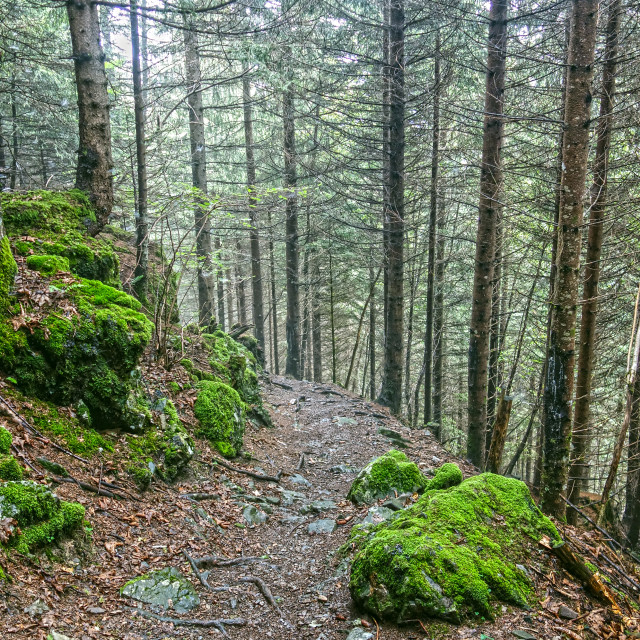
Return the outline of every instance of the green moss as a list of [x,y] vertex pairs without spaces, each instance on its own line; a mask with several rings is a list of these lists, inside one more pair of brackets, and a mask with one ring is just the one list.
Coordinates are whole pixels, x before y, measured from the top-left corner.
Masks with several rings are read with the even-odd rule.
[[30,255],[27,259],[27,266],[32,270],[37,271],[45,275],[50,276],[62,271],[63,272],[67,272],[70,270],[68,258],[55,255]]
[[[19,255],[44,254],[59,256],[68,259],[69,269],[75,274],[85,278],[96,279],[119,287],[119,264],[117,256],[110,243],[87,236],[86,232],[88,225],[95,221],[95,216],[86,195],[80,191],[56,192],[40,190],[23,193],[7,193],[0,196],[5,221],[9,235],[19,235],[23,236],[14,242]],[[36,237],[37,241],[26,240],[31,237]]]
[[65,467],[44,457],[38,457],[37,462],[46,470],[58,476],[64,477],[68,477],[69,474]]
[[404,453],[396,450],[390,450],[389,452],[372,461],[365,466],[354,480],[348,494],[347,498],[358,504],[369,504],[381,498],[392,496],[396,493],[423,491],[427,484],[427,480],[420,471],[416,464],[410,461]]
[[516,563],[526,561],[528,539],[539,540],[544,534],[558,541],[559,535],[552,523],[540,513],[524,483],[492,474],[481,474],[445,490],[429,490],[411,507],[401,512],[390,521],[368,529],[358,527],[351,539],[357,550],[352,566],[350,585],[352,595],[357,604],[377,616],[391,618],[399,622],[428,616],[458,622],[465,616],[493,617],[492,603],[499,600],[521,606],[531,602],[533,595],[532,585],[524,572],[516,567]]
[[8,239],[3,236],[1,222],[0,218],[0,312],[4,311],[8,305],[9,300],[8,297],[9,293],[13,287],[15,275],[17,271],[17,266],[11,251]]
[[170,381],[167,383],[167,387],[172,393],[176,394],[180,392],[180,387],[178,383],[174,381]]
[[200,383],[200,391],[194,406],[194,413],[201,424],[196,434],[209,440],[225,457],[233,457],[238,454],[242,446],[245,423],[245,405],[237,391],[222,382],[211,382],[205,381]]
[[13,438],[11,433],[5,428],[0,426],[0,454],[9,454],[11,449],[12,440]]
[[463,476],[461,471],[457,465],[453,463],[444,463],[438,470],[433,478],[427,483],[426,490],[437,490],[446,489],[459,484],[463,481]]
[[23,479],[23,469],[13,455],[0,455],[0,479],[7,481],[19,481]]

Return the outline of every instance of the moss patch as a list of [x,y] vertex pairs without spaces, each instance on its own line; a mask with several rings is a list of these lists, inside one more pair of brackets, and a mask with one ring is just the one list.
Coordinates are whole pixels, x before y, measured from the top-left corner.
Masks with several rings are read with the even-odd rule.
[[68,258],[55,255],[31,255],[27,257],[27,266],[31,269],[39,272],[45,275],[53,275],[59,272],[68,272],[70,269]]
[[233,457],[237,455],[242,447],[245,424],[245,405],[237,391],[228,385],[218,381],[202,381],[200,385],[200,391],[194,406],[194,412],[201,425],[196,435],[208,439],[225,457]]
[[427,479],[420,471],[415,463],[411,462],[404,453],[396,450],[390,450],[389,452],[370,462],[362,469],[354,480],[346,497],[357,504],[370,504],[381,498],[392,496],[396,493],[423,491],[427,484]]
[[17,271],[17,266],[10,249],[10,245],[8,239],[3,236],[3,231],[0,217],[0,312],[3,312],[9,304],[9,293],[13,287],[15,275]]
[[12,435],[5,427],[0,427],[0,454],[9,454],[12,442]]
[[459,484],[463,481],[463,476],[461,471],[457,465],[453,463],[444,463],[437,471],[434,477],[427,483],[426,490],[437,490],[446,489]]
[[458,622],[464,617],[493,617],[492,604],[499,600],[524,607],[534,596],[528,576],[515,564],[526,561],[529,539],[539,540],[544,534],[557,541],[560,537],[552,523],[539,512],[524,482],[493,474],[481,474],[448,489],[427,491],[413,506],[401,512],[390,521],[373,527],[354,527],[351,540],[357,550],[351,569],[350,590],[356,603],[376,616],[394,619],[399,622],[428,616]]
[[11,518],[16,521],[17,527],[7,545],[23,553],[27,553],[54,541],[62,535],[70,533],[82,524],[84,516],[84,507],[76,503],[61,502],[47,487],[31,482],[7,482],[0,485],[0,518]]
[[68,260],[70,270],[76,275],[86,278],[95,279],[119,287],[119,265],[117,256],[110,243],[87,236],[86,231],[89,225],[96,219],[87,196],[83,192],[76,190],[61,192],[39,190],[25,193],[9,193],[0,195],[1,204],[8,234],[14,237],[14,246],[20,255],[41,255],[60,256]]
[[7,481],[11,480],[16,481],[22,480],[24,472],[23,469],[13,455],[0,455],[0,479]]

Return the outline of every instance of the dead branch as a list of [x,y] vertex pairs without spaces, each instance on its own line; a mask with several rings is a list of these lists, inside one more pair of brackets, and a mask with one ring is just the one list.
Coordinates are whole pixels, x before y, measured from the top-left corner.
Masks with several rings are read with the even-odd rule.
[[269,380],[270,384],[275,385],[289,391],[293,391],[294,390],[293,386],[275,381],[276,380]]
[[202,620],[182,619],[163,616],[138,608],[126,607],[126,609],[148,619],[171,623],[177,626],[190,626],[208,628],[214,628],[221,632],[226,639],[230,637],[226,631],[225,626],[242,626],[246,625],[246,620],[240,618],[232,619],[220,619]]
[[218,458],[214,457],[213,462],[232,471],[250,476],[258,480],[275,482],[279,483],[283,473],[281,470],[274,476],[267,475],[258,473],[253,471],[240,468],[234,466]]
[[298,463],[296,467],[296,470],[299,471],[304,467],[305,463],[305,457],[304,453],[301,453],[299,457],[299,459]]
[[267,562],[264,558],[253,556],[244,556],[230,559],[222,558],[215,556],[207,556],[197,559],[192,559],[198,568],[205,569],[216,567],[226,567],[233,566],[255,562]]
[[187,493],[179,494],[178,497],[192,501],[218,500],[221,498],[220,494],[214,493]]

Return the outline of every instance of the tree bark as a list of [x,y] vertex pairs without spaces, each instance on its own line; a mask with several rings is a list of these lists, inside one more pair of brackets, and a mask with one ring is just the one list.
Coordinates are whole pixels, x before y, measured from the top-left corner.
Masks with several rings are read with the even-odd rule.
[[[595,356],[596,323],[598,308],[598,291],[604,219],[607,200],[607,179],[612,126],[621,8],[621,0],[613,0],[609,8],[606,45],[604,56],[603,79],[599,118],[596,132],[597,138],[596,155],[594,163],[587,251],[583,285],[583,300],[580,331],[576,387],[575,411],[573,428],[571,465],[569,473],[568,498],[574,504],[578,504],[580,492],[586,490],[586,480],[588,476],[587,451],[592,435],[590,431],[590,416],[591,386]],[[577,511],[568,509],[567,518],[570,524],[577,524]]]
[[132,51],[132,68],[136,141],[137,173],[136,230],[136,262],[133,288],[138,299],[146,302],[148,286],[149,229],[148,212],[148,193],[146,155],[145,122],[145,112],[141,66],[140,45],[137,0],[130,0],[130,20]]
[[503,114],[506,65],[507,25],[508,0],[492,0],[489,17],[489,26],[483,145],[481,171],[479,213],[476,247],[468,365],[468,429],[467,458],[479,468],[484,464],[485,435],[487,412],[487,390],[492,287],[495,252],[496,227],[500,206],[499,198],[502,182],[501,150],[504,132]]
[[13,70],[11,80],[11,92],[10,96],[11,104],[12,141],[12,157],[10,175],[10,190],[15,190],[17,181],[18,167],[19,142],[17,116],[17,106],[15,84],[15,69]]
[[335,327],[334,298],[334,288],[333,275],[332,256],[329,252],[329,276],[330,298],[330,322],[331,336],[332,358],[332,381],[335,385],[337,382],[337,369],[336,350]]
[[275,279],[275,261],[274,250],[273,233],[271,213],[268,209],[269,244],[270,281],[270,283],[272,327],[271,333],[273,350],[272,360],[276,375],[279,375],[279,359],[277,313],[276,284]]
[[319,257],[317,254],[317,250],[314,246],[312,256],[313,292],[311,297],[312,315],[312,341],[313,363],[313,378],[315,382],[322,382],[322,328],[321,326],[322,318],[320,310],[320,278]]
[[387,330],[385,342],[383,377],[378,403],[389,407],[392,413],[399,414],[401,410],[402,398],[403,332],[404,294],[404,165],[405,133],[404,110],[405,106],[404,87],[404,0],[391,0],[389,36],[390,93],[389,124],[389,201],[388,244],[388,279]]
[[[441,82],[440,59],[440,34],[439,29],[436,34],[436,47],[434,65],[433,105],[433,122],[431,160],[430,198],[430,207],[428,241],[426,324],[424,347],[424,404],[423,419],[425,427],[431,425],[433,416],[433,372],[434,318],[437,221],[440,130],[440,88]],[[434,429],[434,436],[439,439],[439,429]]]
[[297,183],[295,137],[294,102],[293,90],[290,85],[284,92],[283,99],[284,151],[284,184],[286,199],[286,262],[287,316],[286,321],[287,353],[285,374],[297,379],[301,379],[300,362],[300,315],[298,209],[296,187]]
[[66,4],[72,44],[78,101],[79,140],[78,161],[76,176],[76,188],[87,192],[94,208],[96,221],[90,225],[89,232],[95,236],[106,224],[113,208],[113,167],[111,151],[111,135],[109,113],[109,102],[104,64],[104,56],[100,42],[100,31],[97,5],[89,0],[67,0]]
[[223,257],[222,254],[222,246],[220,238],[216,236],[214,241],[214,245],[217,265],[216,266],[216,285],[217,307],[217,316],[220,327],[222,331],[226,331],[225,308],[225,298],[224,275],[224,270],[222,264]]
[[444,207],[440,204],[440,214],[438,218],[438,230],[436,254],[434,311],[434,335],[433,386],[433,414],[432,427],[434,435],[438,440],[443,441],[442,425],[443,421],[443,376],[445,345],[444,322],[444,308],[445,240],[443,235],[444,227]]
[[509,422],[513,399],[513,396],[506,396],[502,394],[499,400],[495,421],[492,430],[493,435],[491,440],[487,459],[486,470],[491,473],[499,473]]
[[[369,325],[369,367],[370,371],[369,376],[369,395],[371,400],[374,400],[376,396],[376,385],[375,381],[376,359],[375,341],[376,335],[376,316],[375,295],[373,295],[370,302]],[[371,256],[369,267],[369,282],[372,289],[375,278],[373,262],[373,257]]]
[[565,116],[565,132],[563,142],[563,165],[556,262],[556,275],[550,331],[544,399],[544,449],[542,479],[542,509],[562,520],[566,516],[566,506],[562,494],[567,482],[571,430],[573,383],[575,359],[575,336],[584,193],[587,166],[591,96],[598,10],[598,0],[573,0],[569,48]]

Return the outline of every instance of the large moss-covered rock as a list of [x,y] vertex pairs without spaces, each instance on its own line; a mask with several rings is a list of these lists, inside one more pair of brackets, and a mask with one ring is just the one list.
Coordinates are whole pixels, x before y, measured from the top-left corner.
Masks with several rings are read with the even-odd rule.
[[427,484],[427,479],[420,471],[416,464],[410,461],[404,453],[396,450],[392,450],[367,464],[356,476],[348,493],[347,498],[358,504],[370,504],[379,499],[393,496],[397,493],[413,492],[422,491]]
[[28,308],[29,298],[22,302],[24,312],[20,320],[14,321],[10,314],[0,321],[0,359],[2,370],[16,379],[18,387],[25,393],[62,405],[74,405],[82,401],[89,411],[92,426],[98,428],[119,427],[133,429],[144,427],[148,419],[148,414],[136,391],[140,378],[136,371],[138,361],[151,336],[152,325],[140,311],[140,303],[130,296],[98,281],[70,278],[44,280],[41,286],[56,295],[56,304],[48,308]]
[[374,526],[354,526],[351,539],[357,549],[351,568],[350,591],[357,605],[379,617],[392,619],[398,622],[431,617],[457,622],[466,616],[492,617],[492,603],[498,600],[522,606],[530,602],[533,596],[532,585],[519,564],[526,562],[529,544],[545,535],[557,541],[559,535],[552,523],[537,508],[525,483],[489,473],[473,477],[449,489],[429,490],[411,507],[396,514],[390,521]]
[[98,240],[87,235],[88,226],[95,221],[95,215],[87,197],[83,192],[76,190],[61,192],[39,190],[22,193],[9,193],[0,195],[0,202],[3,212],[5,226],[17,253],[24,256],[59,256],[65,258],[72,273],[85,278],[97,280],[120,287],[118,259],[111,244],[102,240]]
[[201,425],[196,434],[210,441],[224,457],[233,457],[237,455],[242,447],[246,416],[245,411],[246,406],[237,391],[225,383],[218,381],[202,381],[200,385],[200,391],[194,405],[194,412]]
[[14,548],[23,553],[27,553],[54,541],[62,535],[70,533],[81,525],[84,517],[84,509],[81,505],[62,501],[46,487],[29,481],[22,482],[8,482],[0,483],[0,520],[7,518],[16,522],[8,527],[13,530],[6,546]]

